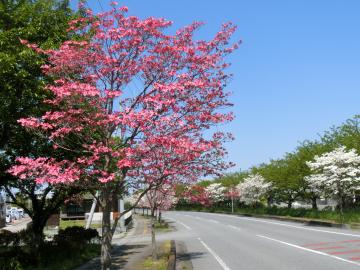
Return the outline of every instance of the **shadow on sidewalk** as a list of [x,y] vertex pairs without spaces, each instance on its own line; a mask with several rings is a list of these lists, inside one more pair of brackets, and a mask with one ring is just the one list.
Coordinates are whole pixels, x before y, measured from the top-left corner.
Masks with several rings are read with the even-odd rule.
[[139,244],[127,244],[123,245],[115,245],[113,246],[112,267],[115,269],[124,269],[129,260],[130,256],[136,256],[136,254],[140,254],[143,253],[143,249],[148,246],[147,245]]
[[[127,264],[131,258],[135,256],[135,257],[142,253],[146,245],[140,244],[132,244],[116,245],[117,244],[113,245],[112,254],[112,269],[124,269]],[[101,267],[100,258],[98,257],[79,267],[75,269],[78,270],[99,270]]]

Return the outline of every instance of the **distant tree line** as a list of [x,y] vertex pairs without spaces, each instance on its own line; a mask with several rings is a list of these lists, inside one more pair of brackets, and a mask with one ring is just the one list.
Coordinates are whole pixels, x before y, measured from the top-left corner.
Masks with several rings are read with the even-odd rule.
[[360,116],[357,115],[338,126],[334,126],[325,132],[316,140],[307,140],[299,144],[294,151],[285,153],[283,157],[278,159],[271,159],[269,162],[254,166],[247,170],[229,174],[213,180],[204,180],[189,188],[178,186],[177,193],[180,198],[179,204],[199,204],[204,205],[229,204],[230,199],[235,197],[238,204],[263,205],[286,204],[288,208],[292,208],[294,202],[299,201],[310,204],[314,210],[318,208],[317,202],[319,198],[336,200],[338,209],[342,209],[357,206],[359,202],[360,177],[358,169],[359,165],[360,141]]

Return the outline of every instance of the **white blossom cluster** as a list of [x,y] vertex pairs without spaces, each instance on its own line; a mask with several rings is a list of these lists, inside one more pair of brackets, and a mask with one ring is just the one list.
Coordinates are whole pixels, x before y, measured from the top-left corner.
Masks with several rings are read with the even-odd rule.
[[212,183],[214,184],[210,184],[205,190],[212,202],[218,202],[224,200],[225,189],[224,185],[223,187],[220,183]]
[[267,182],[266,181],[264,177],[259,174],[254,174],[247,176],[244,181],[237,185],[237,189],[239,190],[240,198],[240,200],[248,204],[252,204],[260,201],[260,200],[269,190],[271,186],[271,183]]
[[325,195],[339,196],[352,195],[356,190],[360,190],[360,157],[354,149],[347,151],[345,147],[340,147],[332,151],[319,156],[315,156],[314,161],[307,162],[307,164],[314,173],[306,178],[305,179],[313,189],[313,190]]

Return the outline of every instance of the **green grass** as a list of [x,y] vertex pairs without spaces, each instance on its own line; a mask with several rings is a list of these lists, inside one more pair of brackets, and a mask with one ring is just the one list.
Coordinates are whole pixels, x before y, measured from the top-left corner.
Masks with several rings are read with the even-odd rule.
[[48,254],[48,258],[42,262],[40,266],[36,267],[24,268],[24,270],[72,270],[77,267],[85,263],[95,257],[100,256],[100,244],[89,244],[84,247],[79,249],[79,248],[60,251],[54,251]]
[[[64,229],[68,227],[76,226],[85,227],[86,223],[85,222],[87,221],[83,220],[60,220],[59,230],[60,229]],[[93,228],[101,228],[101,223],[92,223],[90,227]]]
[[145,270],[166,270],[167,268],[168,261],[170,254],[170,249],[171,245],[169,240],[162,243],[158,250],[158,260],[153,261],[151,257],[146,258],[146,259],[142,264],[143,268],[140,269]]
[[157,221],[155,224],[155,230],[164,232],[171,231],[172,231],[172,229],[167,222],[164,221],[160,222]]

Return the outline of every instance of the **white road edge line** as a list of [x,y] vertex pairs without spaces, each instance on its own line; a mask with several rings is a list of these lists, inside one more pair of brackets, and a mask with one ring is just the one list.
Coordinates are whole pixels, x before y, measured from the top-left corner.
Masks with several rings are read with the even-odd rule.
[[277,225],[282,226],[289,227],[306,230],[333,234],[343,235],[360,238],[360,235],[356,234],[344,233],[332,231],[318,229],[301,227],[302,226],[297,226],[293,225],[280,223],[276,222],[272,222],[268,221],[255,219],[251,218],[241,217],[228,215],[224,215],[222,216],[226,216],[238,219],[242,219],[251,221],[255,222],[259,222]]
[[336,256],[328,254],[323,252],[310,249],[300,246],[286,242],[261,235],[256,235],[259,237],[263,238],[280,243],[286,245],[303,250],[310,252],[328,257],[330,257],[334,259],[349,263],[359,266],[360,266],[360,263],[359,263],[352,261]]
[[224,270],[231,270],[221,258],[208,246],[200,239],[202,238],[198,238],[198,239],[201,243],[213,256],[221,266]]
[[178,221],[177,222],[182,225],[187,229],[190,230],[192,229],[187,225],[182,222]]

